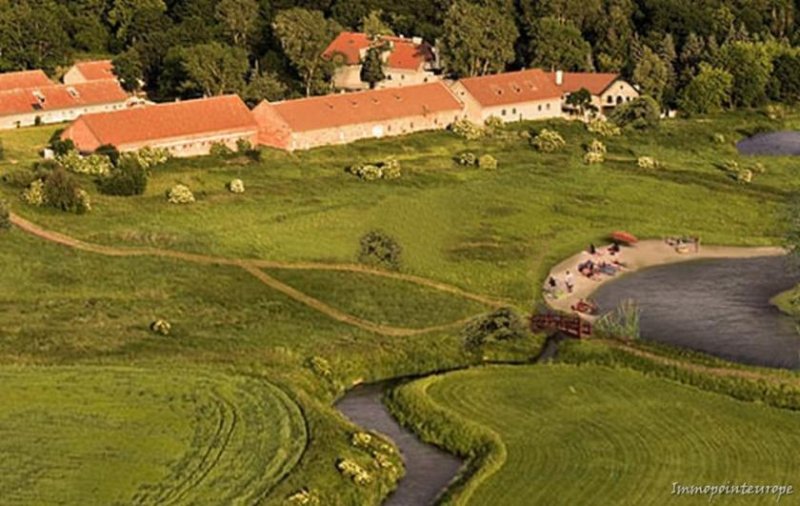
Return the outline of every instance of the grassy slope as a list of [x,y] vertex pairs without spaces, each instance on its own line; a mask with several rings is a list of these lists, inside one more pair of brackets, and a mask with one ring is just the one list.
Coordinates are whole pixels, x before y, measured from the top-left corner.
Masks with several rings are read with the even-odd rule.
[[[521,307],[527,307],[549,265],[618,227],[645,236],[679,233],[699,233],[706,243],[767,244],[777,240],[784,197],[798,183],[790,159],[767,159],[767,171],[748,186],[737,185],[712,165],[717,161],[739,158],[731,144],[720,146],[709,141],[713,131],[734,139],[743,127],[768,121],[760,116],[743,114],[714,119],[665,123],[659,133],[636,133],[608,141],[611,163],[589,167],[580,163],[581,144],[591,138],[578,124],[556,123],[571,145],[565,153],[539,156],[521,139],[466,142],[442,132],[293,154],[268,152],[260,164],[212,159],[176,160],[157,170],[145,197],[113,198],[96,195],[89,179],[84,184],[93,194],[95,212],[82,217],[27,207],[18,199],[19,189],[0,183],[0,196],[9,199],[16,211],[42,225],[92,241],[116,245],[146,245],[223,255],[286,260],[354,261],[359,237],[369,229],[382,228],[398,238],[404,249],[404,271],[455,284],[472,291],[512,299]],[[0,238],[0,361],[8,363],[169,365],[214,364],[229,370],[263,375],[288,390],[303,409],[313,439],[297,469],[271,496],[276,502],[302,486],[321,491],[326,504],[373,504],[386,489],[351,486],[334,471],[335,458],[352,455],[347,426],[329,405],[336,390],[356,379],[376,379],[467,364],[479,358],[465,353],[456,331],[393,340],[339,324],[269,289],[236,268],[194,266],[158,259],[113,259],[66,250],[13,231]],[[327,273],[286,271],[273,274],[347,311],[386,322],[414,326],[469,314],[473,303],[393,282]],[[53,131],[52,127],[1,132],[8,160],[0,162],[0,173],[30,165]],[[390,155],[400,158],[406,174],[400,181],[364,183],[342,172],[352,162],[377,160]],[[497,173],[454,167],[450,157],[467,149],[480,153],[491,152],[501,161]],[[169,206],[163,192],[177,182],[188,183],[200,200],[189,207]],[[313,355],[323,356],[333,364],[334,381],[316,378],[305,365]],[[538,343],[523,343],[516,349],[486,350],[486,356],[510,359],[531,355]],[[147,323],[160,316],[174,323],[174,336],[157,338],[146,330]],[[652,155],[667,165],[661,171],[640,171],[633,160],[639,155]],[[233,177],[243,177],[248,191],[243,195],[230,195],[223,187]]]
[[[800,460],[792,449],[800,440],[796,427],[800,419],[799,413],[740,402],[627,370],[613,370],[602,367],[553,365],[529,367],[492,367],[459,372],[422,380],[402,387],[407,395],[426,397],[448,413],[451,420],[468,420],[499,436],[507,458],[498,471],[476,487],[468,504],[588,504],[600,497],[606,503],[665,504],[669,502],[672,483],[697,484],[747,481],[751,483],[791,483]],[[679,500],[699,503],[709,498],[699,498],[694,502],[683,497]],[[751,502],[753,497],[743,497],[740,502]]]
[[800,292],[800,285],[775,296],[771,301],[779,309],[785,313],[794,316],[800,316],[800,306],[796,301]]
[[6,504],[167,504],[178,503],[211,504],[252,501],[267,493],[296,463],[306,443],[306,430],[299,408],[280,390],[260,380],[195,371],[186,374],[165,370],[93,367],[36,368],[32,367],[2,367],[0,372],[3,388],[0,392],[0,487]]

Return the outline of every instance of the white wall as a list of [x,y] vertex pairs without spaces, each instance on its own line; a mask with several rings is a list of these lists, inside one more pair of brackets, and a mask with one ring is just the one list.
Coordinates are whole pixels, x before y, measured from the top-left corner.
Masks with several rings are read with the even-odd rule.
[[7,129],[12,129],[20,127],[32,126],[36,124],[36,118],[39,117],[42,124],[51,124],[72,121],[76,119],[83,114],[87,114],[120,110],[126,108],[126,103],[117,103],[83,106],[68,109],[54,110],[45,110],[10,116],[0,117],[0,130]]

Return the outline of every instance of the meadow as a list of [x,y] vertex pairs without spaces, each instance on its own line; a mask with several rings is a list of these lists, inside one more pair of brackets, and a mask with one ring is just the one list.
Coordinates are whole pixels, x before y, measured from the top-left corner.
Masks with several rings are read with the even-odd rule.
[[[18,197],[22,190],[2,178],[18,170],[28,170],[55,128],[43,127],[1,133],[6,160],[0,160],[0,195],[14,212],[46,229],[117,249],[145,247],[216,256],[226,261],[204,263],[154,256],[109,256],[60,246],[18,230],[0,231],[0,369],[19,372],[14,382],[61,406],[39,371],[86,370],[87,382],[73,381],[74,392],[64,398],[63,408],[54,406],[52,423],[64,423],[64,440],[36,448],[35,434],[24,433],[22,418],[27,409],[0,402],[0,430],[36,459],[24,478],[51,475],[48,492],[68,489],[99,464],[95,444],[102,437],[69,433],[82,415],[112,428],[138,424],[135,431],[162,430],[170,438],[168,457],[182,462],[189,436],[198,432],[197,445],[212,445],[203,424],[193,429],[195,405],[154,380],[180,372],[183,379],[168,382],[177,392],[203,385],[201,389],[254,388],[251,382],[264,383],[265,399],[288,398],[285,411],[299,410],[307,436],[284,439],[293,424],[262,423],[259,436],[250,437],[262,460],[252,460],[249,447],[229,449],[266,470],[245,486],[223,475],[240,472],[221,461],[196,490],[225,482],[218,494],[268,492],[261,503],[280,504],[300,490],[309,490],[322,504],[378,504],[393,487],[398,476],[378,473],[368,486],[356,485],[335,469],[342,457],[374,467],[372,456],[351,444],[354,428],[331,406],[349,385],[404,375],[421,374],[497,360],[525,363],[539,353],[543,336],[492,344],[480,350],[466,350],[459,327],[466,318],[490,310],[487,300],[509,303],[523,314],[540,300],[539,285],[552,264],[595,241],[600,242],[612,229],[627,229],[643,238],[675,234],[699,234],[705,243],[763,245],[781,243],[786,199],[799,188],[792,159],[760,159],[767,168],[751,184],[738,184],[717,166],[728,159],[746,165],[760,160],[739,157],[733,142],[756,130],[800,127],[800,114],[774,121],[757,112],[666,122],[656,132],[629,132],[607,140],[609,160],[603,165],[582,164],[583,145],[594,137],[576,122],[520,123],[479,141],[465,141],[446,131],[291,153],[266,150],[258,163],[241,156],[173,160],[154,170],[145,196],[126,198],[101,196],[88,176],[80,178],[91,195],[93,211],[81,216],[28,206]],[[122,440],[114,451],[120,463],[153,467],[152,473],[119,471],[129,476],[114,487],[98,488],[100,502],[124,501],[147,483],[162,483],[164,493],[177,482],[167,479],[167,461],[155,462],[144,444],[140,450]],[[377,228],[393,236],[403,248],[399,272],[384,276],[356,265],[360,237]],[[129,384],[167,399],[166,406],[141,406],[147,420],[157,420],[149,430],[142,419],[116,419],[106,407],[127,398],[105,377],[120,368],[133,368]],[[364,182],[345,172],[345,166],[396,157],[403,168],[403,178],[391,181]],[[564,152],[540,155],[520,133],[547,126],[562,132],[569,145]],[[496,172],[458,166],[452,158],[463,151],[494,154],[501,164]],[[176,183],[188,184],[199,201],[187,206],[168,205],[164,193]],[[65,474],[44,465],[50,452],[80,455],[81,466]],[[170,336],[158,336],[147,328],[156,318],[173,324]],[[639,169],[637,156],[653,156],[661,162],[661,169]],[[247,192],[235,196],[224,187],[233,178],[243,178]],[[368,324],[357,326],[323,308]],[[725,136],[724,144],[713,141],[713,133]],[[76,399],[86,399],[86,406],[75,406]],[[770,418],[763,410],[751,416]]]
[[[456,446],[455,439],[473,437],[485,441],[482,451],[492,451],[483,464],[489,471],[478,475],[447,502],[455,504],[592,504],[600,497],[605,504],[705,504],[709,496],[672,496],[673,481],[684,485],[738,483],[791,485],[799,462],[794,448],[800,437],[796,429],[800,413],[747,403],[625,369],[555,364],[523,367],[490,366],[425,378],[400,387],[393,397],[403,412],[425,413],[422,432]],[[753,504],[753,496],[725,496],[726,504]],[[776,500],[776,496],[756,498],[758,504]],[[438,426],[429,420],[447,421]]]

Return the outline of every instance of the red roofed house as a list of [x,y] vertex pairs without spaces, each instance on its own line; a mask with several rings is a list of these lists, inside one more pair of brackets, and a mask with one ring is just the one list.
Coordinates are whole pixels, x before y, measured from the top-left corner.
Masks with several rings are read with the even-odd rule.
[[343,32],[327,47],[322,56],[340,64],[335,71],[333,79],[334,88],[349,90],[360,90],[369,88],[369,84],[362,81],[360,75],[363,60],[369,48],[374,46],[383,47],[382,56],[384,67],[385,80],[376,84],[378,88],[396,87],[426,83],[437,80],[438,60],[435,48],[416,37],[412,38],[389,36],[381,36],[376,40],[371,40],[365,33]]
[[483,123],[493,115],[505,122],[553,118],[561,116],[562,92],[548,76],[540,68],[462,79],[453,83],[451,87],[456,96],[465,104],[468,119],[476,123]]
[[0,129],[8,129],[39,124],[57,123],[73,120],[82,114],[125,109],[129,97],[116,80],[103,80],[71,85],[56,84],[49,81],[41,85],[4,90],[0,90]]
[[437,82],[405,87],[365,91],[353,93],[322,96],[272,103],[264,101],[252,111],[259,125],[258,143],[286,150],[307,149],[319,146],[348,143],[361,139],[400,135],[425,130],[443,129],[464,116],[463,105],[442,82]]
[[0,74],[0,92],[18,89],[52,85],[54,84],[42,70],[32,70],[26,71],[11,72]]
[[554,84],[560,88],[565,98],[570,94],[584,88],[592,94],[592,104],[601,112],[608,112],[618,105],[632,100],[640,96],[639,92],[629,83],[621,78],[619,74],[613,73],[567,72],[558,71],[547,73]]
[[111,79],[117,79],[113,71],[111,60],[97,60],[95,61],[76,62],[65,74],[62,81],[66,84],[75,84],[93,81]]
[[237,95],[226,95],[217,97],[139,107],[113,112],[83,115],[62,133],[62,139],[71,139],[81,153],[89,153],[104,145],[110,144],[122,152],[135,151],[144,147],[167,148],[176,158],[209,154],[212,144],[222,143],[235,150],[237,141],[243,139],[255,144],[258,126],[251,112]]

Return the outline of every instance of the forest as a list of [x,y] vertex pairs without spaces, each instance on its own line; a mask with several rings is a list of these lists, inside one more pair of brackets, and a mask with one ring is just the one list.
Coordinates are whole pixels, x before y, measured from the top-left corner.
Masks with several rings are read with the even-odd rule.
[[273,100],[330,92],[330,77],[336,61],[326,61],[319,55],[341,30],[361,30],[373,35],[390,34],[421,37],[439,47],[445,72],[454,78],[536,66],[551,69],[620,72],[663,105],[701,114],[724,108],[757,106],[769,101],[794,102],[800,95],[800,33],[795,22],[800,1],[784,0],[409,0],[399,2],[384,0],[0,0],[0,71],[40,68],[55,76],[77,58],[112,56],[116,71],[131,92],[143,85],[151,98],[158,101],[238,92],[251,104],[265,98]]

